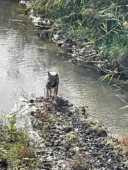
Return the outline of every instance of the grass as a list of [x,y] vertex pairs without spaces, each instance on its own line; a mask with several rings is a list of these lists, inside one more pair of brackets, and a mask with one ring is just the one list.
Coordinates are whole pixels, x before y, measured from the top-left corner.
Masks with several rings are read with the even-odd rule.
[[126,150],[128,150],[128,135],[125,135],[121,140],[121,146]]
[[94,0],[90,1],[84,0],[58,0],[60,1],[54,0],[40,0],[38,4],[33,1],[32,7],[42,16],[46,18],[53,19],[57,22],[56,23],[60,24],[60,21],[64,24],[68,25],[70,29],[67,32],[67,36],[69,36],[78,40],[85,41],[86,44],[91,44],[95,47],[99,47],[104,53],[104,55],[119,58],[124,50],[128,47],[128,43],[127,38],[128,30],[123,23],[127,23],[127,19],[128,17],[127,15],[128,3],[123,1],[117,0],[112,1],[108,0],[105,2],[102,0],[98,0],[96,3]]
[[2,120],[0,123],[0,168],[3,169],[5,169],[3,168],[13,170],[18,167],[19,167],[27,169],[37,168],[36,158],[34,154],[34,150],[30,145],[31,140],[26,133],[22,132],[23,131],[18,131],[14,125],[15,120],[13,119],[10,120],[10,125],[9,127],[4,125],[4,127]]
[[[127,161],[128,159],[128,135],[124,135],[120,141],[122,152],[122,153],[125,157]],[[126,160],[126,165],[128,163]]]

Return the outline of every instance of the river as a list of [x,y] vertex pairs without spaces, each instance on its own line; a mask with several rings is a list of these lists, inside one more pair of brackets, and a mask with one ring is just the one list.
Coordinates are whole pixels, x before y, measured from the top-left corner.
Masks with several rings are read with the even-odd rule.
[[115,91],[115,88],[114,88],[106,82],[100,82],[99,79],[101,75],[95,71],[78,65],[75,65],[69,62],[67,54],[63,50],[53,43],[47,40],[43,39],[42,40],[36,35],[37,31],[30,21],[27,17],[22,15],[22,9],[19,4],[13,1],[5,0],[0,2],[0,82],[0,113],[1,117],[7,114],[13,107],[16,101],[17,102],[20,95],[26,95],[30,96],[32,94],[36,96],[44,95],[46,90],[45,89],[45,85],[47,78],[47,71],[55,71],[59,74],[60,78],[59,95],[67,99],[76,106],[86,105],[85,104],[89,105],[89,114],[103,123],[108,129],[111,132],[116,136],[121,136],[128,133],[128,109],[119,109],[126,105],[120,98],[128,101],[127,97],[119,91]]

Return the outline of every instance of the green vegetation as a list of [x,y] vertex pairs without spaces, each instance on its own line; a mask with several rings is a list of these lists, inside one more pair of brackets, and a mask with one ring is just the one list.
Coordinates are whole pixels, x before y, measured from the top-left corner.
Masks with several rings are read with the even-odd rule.
[[67,37],[68,36],[69,36],[85,43],[86,44],[91,44],[95,47],[97,47],[104,52],[104,55],[109,56],[111,56],[117,58],[125,51],[128,45],[127,37],[128,33],[128,21],[127,23],[128,17],[127,11],[128,9],[128,2],[123,0],[112,0],[114,1],[109,0],[103,1],[105,0],[97,0],[99,1],[91,0],[55,0],[40,0],[40,2],[38,3],[32,3],[33,8],[43,17],[48,18],[54,19],[57,23],[59,25],[64,25],[68,25]]
[[28,169],[35,169],[38,167],[35,156],[34,155],[34,148],[33,150],[30,146],[30,141],[31,141],[27,134],[23,133],[25,132],[19,131],[17,130],[14,124],[15,124],[15,117],[11,117],[13,118],[9,118],[9,126],[3,126],[3,122],[1,120],[0,125],[0,169],[5,169],[10,168],[8,169],[13,170],[18,167],[21,170],[24,168],[27,170]]

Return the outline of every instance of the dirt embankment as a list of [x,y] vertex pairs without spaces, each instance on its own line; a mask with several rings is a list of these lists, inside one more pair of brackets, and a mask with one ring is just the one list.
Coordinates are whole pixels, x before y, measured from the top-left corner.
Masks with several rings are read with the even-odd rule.
[[[125,164],[125,160],[122,154],[122,150],[120,146],[118,141],[109,136],[107,131],[105,127],[101,124],[91,119],[86,112],[84,107],[76,108],[66,100],[59,98],[56,104],[53,102],[52,98],[48,101],[42,97],[37,98],[29,99],[22,99],[16,107],[15,109],[18,110],[17,114],[14,113],[17,119],[21,118],[20,117],[26,121],[26,125],[27,131],[31,138],[31,146],[36,148],[35,153],[36,158],[39,163],[38,169],[49,170],[127,170],[128,168]],[[14,116],[13,113],[10,115]],[[19,125],[19,123],[16,124]]]

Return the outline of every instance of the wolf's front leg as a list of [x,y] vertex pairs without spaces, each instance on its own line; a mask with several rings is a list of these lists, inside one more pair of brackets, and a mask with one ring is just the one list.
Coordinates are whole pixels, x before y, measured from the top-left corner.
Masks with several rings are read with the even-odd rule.
[[46,97],[48,100],[51,96],[51,89],[47,89],[46,96]]
[[54,98],[55,102],[57,102],[57,98],[58,90],[58,85],[54,90]]

